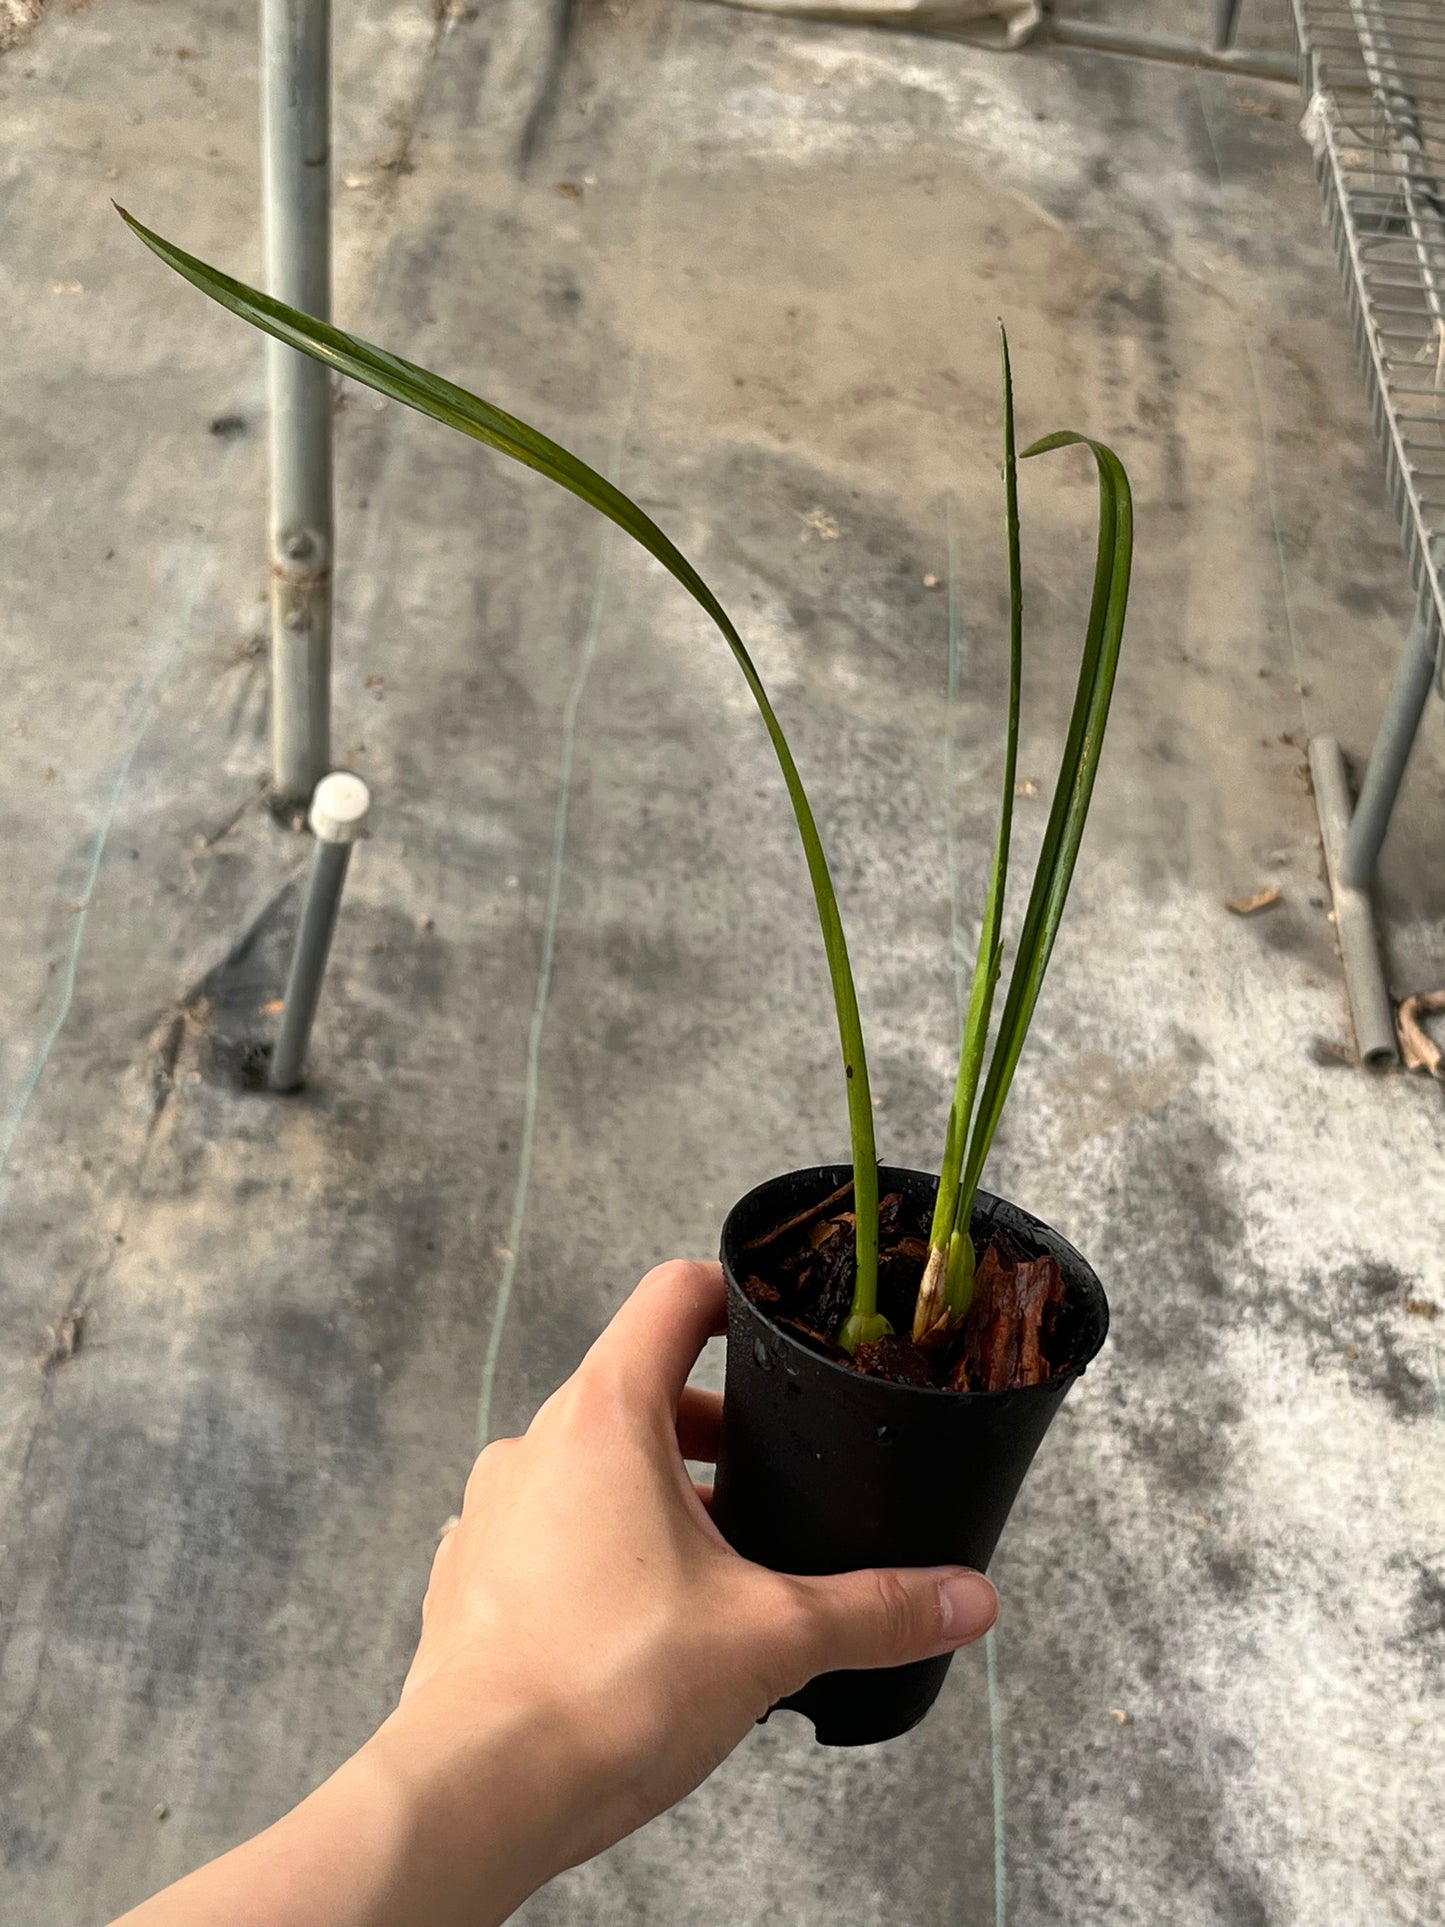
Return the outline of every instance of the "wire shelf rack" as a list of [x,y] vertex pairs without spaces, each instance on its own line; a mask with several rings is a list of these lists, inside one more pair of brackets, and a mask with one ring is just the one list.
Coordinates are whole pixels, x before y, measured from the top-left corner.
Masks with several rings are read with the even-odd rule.
[[1445,626],[1441,579],[1445,524],[1445,8],[1436,0],[1293,0],[1307,103],[1304,129],[1313,146],[1328,219],[1346,283],[1355,336],[1386,461],[1390,491],[1422,611],[1433,632],[1439,678],[1439,638]]

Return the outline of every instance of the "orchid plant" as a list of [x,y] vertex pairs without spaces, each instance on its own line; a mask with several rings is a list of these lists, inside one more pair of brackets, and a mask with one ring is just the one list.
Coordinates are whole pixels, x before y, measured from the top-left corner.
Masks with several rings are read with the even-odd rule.
[[[1133,536],[1132,501],[1125,469],[1109,446],[1071,430],[1053,433],[1017,452],[1010,352],[1002,337],[1005,489],[1010,611],[1009,689],[1001,807],[954,1090],[947,1121],[935,1209],[911,1333],[916,1340],[959,1325],[971,1303],[975,1257],[971,1234],[974,1204],[1059,929],[1090,807],[1117,669],[1129,591]],[[580,497],[656,558],[704,610],[726,641],[756,702],[782,772],[806,859],[830,975],[844,1069],[851,1142],[856,1249],[855,1293],[837,1340],[849,1352],[892,1332],[877,1303],[879,1240],[878,1165],[867,1061],[855,985],[834,885],[815,818],[794,757],[759,673],[734,623],[698,571],[648,515],[595,469],[526,423],[440,376],[258,291],[194,257],[118,209],[130,228],[159,258],[202,292],[262,332],[381,393],[500,451]],[[1072,446],[1090,451],[1098,474],[1099,520],[1093,588],[1076,690],[1054,795],[991,1051],[988,1047],[996,990],[1002,978],[1004,909],[1017,772],[1023,657],[1023,607],[1017,462]]]

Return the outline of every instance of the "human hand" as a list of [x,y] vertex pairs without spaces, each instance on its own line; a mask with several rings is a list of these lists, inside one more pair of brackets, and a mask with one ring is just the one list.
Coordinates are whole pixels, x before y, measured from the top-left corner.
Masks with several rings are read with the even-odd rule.
[[866,1572],[814,1579],[773,1574],[742,1559],[724,1543],[683,1463],[715,1458],[722,1400],[685,1384],[707,1337],[723,1330],[725,1299],[720,1266],[674,1262],[649,1273],[567,1383],[543,1405],[524,1437],[490,1445],[473,1466],[459,1523],[442,1538],[423,1608],[423,1632],[396,1712],[327,1782],[267,1830],[144,1903],[116,1927],[496,1927],[553,1874],[601,1850],[693,1790],[774,1703],[825,1670],[897,1665],[951,1650],[983,1635],[994,1619],[998,1600],[986,1578],[957,1568]]
[[543,1404],[524,1437],[491,1444],[472,1468],[461,1518],[438,1549],[423,1610],[423,1631],[394,1722],[396,1730],[451,1727],[464,1708],[507,1709],[523,1730],[547,1734],[550,1838],[537,1846],[549,1874],[601,1850],[695,1789],[774,1703],[823,1671],[899,1664],[954,1649],[981,1636],[994,1621],[998,1599],[984,1576],[952,1568],[790,1578],[748,1563],[729,1548],[708,1516],[709,1490],[694,1486],[683,1460],[714,1460],[723,1401],[685,1383],[706,1339],[724,1328],[725,1293],[719,1265],[679,1262],[663,1265],[645,1278],[567,1382]]

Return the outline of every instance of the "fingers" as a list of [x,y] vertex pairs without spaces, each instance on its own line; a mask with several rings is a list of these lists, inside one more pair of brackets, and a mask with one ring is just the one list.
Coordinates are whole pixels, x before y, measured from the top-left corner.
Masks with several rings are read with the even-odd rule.
[[675,1260],[653,1269],[639,1284],[588,1353],[589,1362],[607,1363],[630,1387],[673,1410],[677,1409],[688,1376],[707,1339],[725,1330],[726,1293],[720,1264]]
[[686,1385],[679,1399],[676,1426],[679,1449],[684,1459],[709,1464],[715,1464],[721,1432],[723,1400],[721,1394]]
[[825,1671],[893,1666],[943,1654],[978,1639],[993,1625],[998,1613],[998,1594],[985,1576],[966,1568],[888,1568],[788,1581],[800,1594],[804,1610],[793,1625],[794,1660],[799,1684]]

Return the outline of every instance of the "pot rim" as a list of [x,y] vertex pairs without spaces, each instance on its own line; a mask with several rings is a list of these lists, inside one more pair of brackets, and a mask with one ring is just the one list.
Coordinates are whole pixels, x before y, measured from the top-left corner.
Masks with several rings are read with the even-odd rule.
[[[748,1297],[735,1273],[727,1251],[729,1231],[736,1216],[760,1194],[788,1179],[830,1172],[852,1175],[851,1159],[834,1163],[808,1166],[780,1173],[753,1186],[732,1205],[724,1220],[720,1237],[720,1256],[729,1296],[734,1295],[772,1334],[813,1366],[825,1367],[841,1380],[899,1394],[911,1394],[928,1399],[962,1401],[990,1401],[1014,1398],[1027,1393],[1059,1390],[1081,1377],[1102,1349],[1108,1335],[1110,1312],[1107,1296],[1091,1264],[1070,1241],[1045,1221],[1013,1201],[982,1189],[976,1193],[975,1216],[983,1202],[1003,1206],[1041,1229],[1058,1248],[1049,1254],[1072,1262],[1064,1266],[1071,1291],[1080,1285],[1085,1295],[1096,1300],[1100,1321],[1097,1340],[1083,1359],[1033,1386],[1016,1386],[998,1390],[961,1392],[945,1386],[918,1386],[862,1374],[803,1343]],[[939,1176],[912,1168],[879,1163],[880,1187],[885,1174],[924,1180],[936,1188]]]

